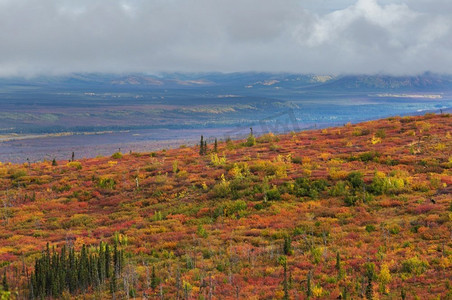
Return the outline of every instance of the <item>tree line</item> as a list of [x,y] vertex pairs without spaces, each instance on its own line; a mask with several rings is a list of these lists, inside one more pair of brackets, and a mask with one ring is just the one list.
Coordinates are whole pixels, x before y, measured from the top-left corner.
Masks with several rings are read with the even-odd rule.
[[119,249],[116,242],[112,248],[109,244],[101,242],[98,247],[92,248],[83,245],[80,252],[76,253],[73,247],[62,246],[61,251],[57,251],[54,247],[50,248],[49,243],[43,252],[40,257],[35,260],[34,270],[31,274],[29,281],[29,291],[31,299],[47,297],[59,297],[66,291],[72,294],[87,292],[92,289],[109,285],[110,291],[113,295],[118,290],[118,285],[117,281],[121,274],[124,263],[124,251]]

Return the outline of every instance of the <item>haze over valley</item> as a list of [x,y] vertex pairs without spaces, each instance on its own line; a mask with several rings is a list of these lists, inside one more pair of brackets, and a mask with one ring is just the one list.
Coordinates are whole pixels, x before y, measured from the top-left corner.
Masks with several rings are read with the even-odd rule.
[[312,128],[318,128],[391,116],[445,111],[452,107],[452,76],[428,74],[402,77],[386,76],[328,76],[293,74],[252,73],[166,74],[158,76],[140,74],[114,75],[85,74],[27,79],[14,78],[1,80],[0,145],[0,161],[24,162],[27,158],[33,161],[69,158],[73,151],[80,157],[89,157],[114,153],[120,148],[124,151],[150,151],[187,144],[195,144],[201,134],[211,139],[242,138],[247,135],[250,127],[254,127],[256,134],[295,131]]

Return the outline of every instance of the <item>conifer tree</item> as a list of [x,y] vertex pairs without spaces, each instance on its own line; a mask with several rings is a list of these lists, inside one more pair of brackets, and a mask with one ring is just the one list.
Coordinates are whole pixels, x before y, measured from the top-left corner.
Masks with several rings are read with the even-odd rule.
[[342,298],[343,300],[347,300],[348,298],[348,293],[347,286],[344,286],[342,294]]
[[286,235],[284,238],[283,251],[285,255],[290,255],[292,253],[291,238],[289,235]]
[[5,270],[2,281],[3,291],[7,291],[5,292],[9,291],[9,286],[7,281],[6,272]]
[[[114,256],[114,273],[111,277],[111,260],[110,249],[108,245],[101,243],[97,251],[89,251],[86,245],[83,245],[79,254],[76,254],[74,249],[63,246],[59,254],[53,246],[51,251],[48,243],[41,257],[35,260],[35,267],[29,279],[29,284],[30,298],[57,298],[61,297],[62,293],[67,290],[72,294],[79,292],[84,292],[92,287],[97,287],[102,285],[107,279],[107,273],[111,278],[110,283],[110,289],[113,293],[117,291],[117,279],[120,275],[122,269],[124,258],[124,254],[123,250],[119,250],[115,244],[113,256]],[[5,283],[6,276],[2,279]]]
[[155,266],[153,265],[152,269],[151,280],[151,287],[154,291],[156,289],[158,284],[158,280],[156,276],[155,270]]
[[341,279],[342,277],[342,271],[341,260],[339,252],[337,252],[336,259],[336,263],[335,267],[338,273],[338,279]]
[[309,299],[312,295],[312,285],[311,287],[312,283],[311,281],[312,279],[312,274],[310,270],[307,275],[307,285],[306,294]]
[[107,279],[110,278],[111,274],[111,269],[110,267],[111,263],[111,259],[110,248],[108,244],[106,244],[105,249],[105,275]]
[[367,284],[365,293],[366,297],[367,300],[372,300],[373,298],[373,280],[371,276],[367,277]]
[[218,143],[217,138],[215,138],[214,145],[214,152],[217,153],[218,153]]
[[284,269],[284,279],[283,283],[284,293],[284,298],[282,299],[288,300],[289,298],[289,291],[287,275],[287,260],[285,260],[284,263],[283,267]]
[[200,148],[199,153],[200,155],[204,155],[204,140],[203,135],[201,135],[200,142]]

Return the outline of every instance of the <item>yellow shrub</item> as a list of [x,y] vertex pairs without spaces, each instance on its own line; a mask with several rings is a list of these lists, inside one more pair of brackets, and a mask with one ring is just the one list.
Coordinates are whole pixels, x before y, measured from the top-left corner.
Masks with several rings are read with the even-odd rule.
[[76,161],[71,162],[67,163],[67,166],[70,167],[74,167],[79,170],[82,168],[82,167],[81,163]]
[[108,161],[108,165],[112,166],[117,165],[118,162],[116,161]]
[[327,161],[331,156],[331,153],[328,153],[324,152],[326,153],[322,153],[321,152],[320,157],[323,161]]
[[275,291],[274,295],[275,297],[275,299],[284,299],[284,291],[282,290],[279,290]]
[[311,176],[312,172],[311,170],[307,169],[302,169],[302,173],[303,175],[308,177]]
[[183,170],[179,171],[176,175],[176,177],[181,178],[187,178],[189,175],[187,171],[186,170]]
[[347,178],[348,174],[348,172],[343,170],[337,170],[336,168],[332,168],[328,170],[329,176],[328,174],[329,178],[333,180],[342,180]]
[[436,144],[434,148],[436,149],[434,150],[441,151],[442,151],[446,149],[446,145],[442,143],[437,143],[439,144]]
[[216,166],[214,167],[222,166],[226,164],[227,160],[225,156],[219,157],[216,153],[212,153],[210,158],[211,160],[212,165]]
[[265,270],[265,275],[267,276],[271,275],[275,273],[275,269],[272,267],[267,267]]
[[374,145],[380,143],[381,143],[381,138],[374,136],[373,136],[371,140],[371,143]]
[[321,297],[323,294],[323,288],[321,286],[317,285],[312,288],[312,293],[314,297]]

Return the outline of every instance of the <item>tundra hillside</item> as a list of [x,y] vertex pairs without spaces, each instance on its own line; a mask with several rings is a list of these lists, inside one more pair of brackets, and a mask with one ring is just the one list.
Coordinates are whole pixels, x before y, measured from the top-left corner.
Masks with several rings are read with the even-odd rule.
[[450,299],[452,295],[452,116],[429,114],[421,117],[397,117],[340,127],[278,135],[249,136],[245,141],[225,141],[150,153],[114,154],[110,157],[17,165],[6,163],[0,164],[0,197],[1,201],[0,254],[2,297],[14,299],[37,298],[123,299],[127,298],[174,299],[333,299],[339,297],[343,299]]

